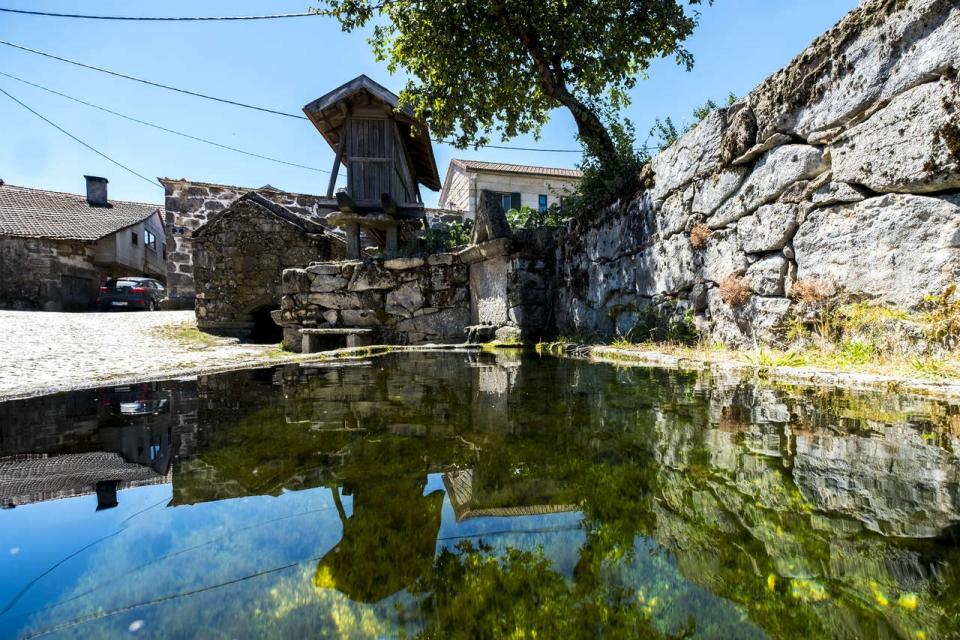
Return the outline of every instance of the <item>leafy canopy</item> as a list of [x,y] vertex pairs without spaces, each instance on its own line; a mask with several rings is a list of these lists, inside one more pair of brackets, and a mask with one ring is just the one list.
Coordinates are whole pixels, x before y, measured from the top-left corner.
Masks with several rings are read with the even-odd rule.
[[567,107],[577,123],[579,137],[588,153],[604,161],[615,156],[618,150],[608,131],[618,112],[629,103],[629,94],[654,58],[673,55],[682,66],[692,67],[692,55],[680,45],[695,29],[697,14],[684,6],[700,4],[701,0],[432,0],[323,0],[347,31],[373,23],[371,42],[378,59],[388,61],[391,73],[402,70],[412,76],[400,98],[430,123],[436,138],[451,138],[459,148],[487,144],[494,132],[504,140],[529,132],[538,135],[552,108]]

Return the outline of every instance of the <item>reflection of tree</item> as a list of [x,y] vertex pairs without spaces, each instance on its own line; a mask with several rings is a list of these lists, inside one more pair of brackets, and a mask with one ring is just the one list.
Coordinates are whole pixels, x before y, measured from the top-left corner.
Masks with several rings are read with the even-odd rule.
[[[429,572],[435,554],[437,533],[440,525],[443,496],[441,490],[423,496],[428,470],[419,442],[412,438],[388,437],[381,440],[358,444],[348,464],[341,471],[345,488],[352,496],[352,515],[348,518],[343,507],[339,508],[343,529],[342,539],[320,562],[314,580],[317,587],[335,588],[356,602],[373,603],[404,589]],[[339,499],[336,486],[333,494]]]
[[658,638],[667,637],[652,625],[649,609],[634,591],[601,585],[586,591],[573,586],[552,569],[550,561],[540,552],[509,549],[502,555],[492,555],[488,547],[461,542],[456,553],[445,549],[438,555],[433,570],[418,585],[422,598],[419,605],[426,624],[419,637],[428,639],[543,638]]

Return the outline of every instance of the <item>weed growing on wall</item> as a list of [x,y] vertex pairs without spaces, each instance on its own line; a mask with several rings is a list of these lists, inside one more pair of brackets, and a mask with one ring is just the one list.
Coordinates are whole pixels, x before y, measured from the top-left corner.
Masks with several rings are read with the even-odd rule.
[[460,222],[442,223],[428,229],[418,243],[412,247],[411,253],[435,253],[444,252],[470,243],[473,227],[473,221],[468,218]]
[[571,208],[553,204],[543,212],[532,209],[528,206],[524,206],[519,209],[512,209],[506,213],[507,219],[511,229],[557,228],[569,221],[572,217]]

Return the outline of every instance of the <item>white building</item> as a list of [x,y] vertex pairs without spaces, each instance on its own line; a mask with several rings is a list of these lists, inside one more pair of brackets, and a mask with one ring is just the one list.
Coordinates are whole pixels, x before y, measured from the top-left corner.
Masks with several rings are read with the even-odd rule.
[[443,209],[463,211],[466,218],[474,219],[480,192],[485,189],[501,195],[504,211],[527,206],[534,210],[544,211],[554,203],[559,204],[562,197],[573,193],[582,178],[582,172],[574,169],[543,167],[453,159],[449,165],[439,199],[439,207]]

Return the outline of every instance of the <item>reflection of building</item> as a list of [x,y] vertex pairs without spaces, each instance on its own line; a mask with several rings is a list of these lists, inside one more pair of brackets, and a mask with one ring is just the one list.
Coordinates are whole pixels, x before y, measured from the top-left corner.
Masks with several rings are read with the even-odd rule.
[[494,506],[483,500],[481,496],[475,496],[473,490],[474,469],[467,469],[444,473],[443,480],[445,489],[458,522],[471,518],[488,517],[511,517],[535,515],[541,515],[577,511],[577,505],[567,504],[546,504],[518,505],[514,504],[522,493],[522,491],[513,495],[511,500],[505,501],[502,505]]
[[189,401],[183,402],[182,389],[170,389],[159,383],[146,383],[105,389],[82,391],[0,404],[0,504],[8,507],[96,493],[102,507],[116,506],[116,490],[134,487],[171,482],[175,432],[180,422],[182,411],[192,409]]

